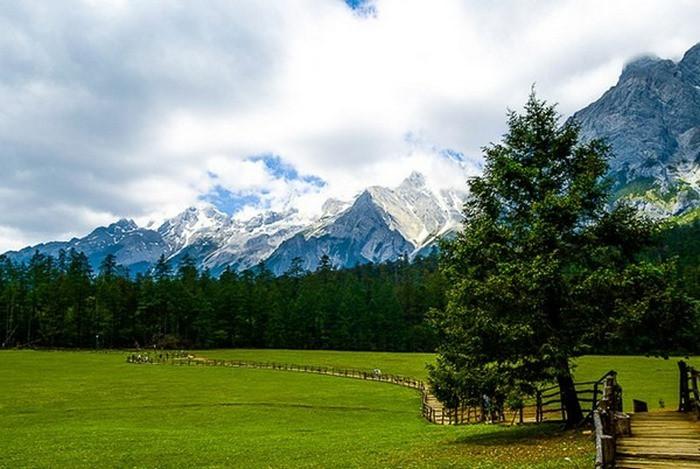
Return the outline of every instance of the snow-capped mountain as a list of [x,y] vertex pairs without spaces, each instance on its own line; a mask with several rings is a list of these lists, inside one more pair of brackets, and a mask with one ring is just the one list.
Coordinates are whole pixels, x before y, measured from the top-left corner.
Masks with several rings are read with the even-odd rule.
[[173,218],[166,221],[158,228],[158,232],[173,252],[178,252],[184,248],[198,243],[203,240],[208,239],[215,240],[218,245],[226,236],[227,230],[232,224],[230,217],[212,206],[204,206],[203,208],[191,207]]
[[605,138],[611,146],[614,155],[610,163],[611,174],[615,181],[615,196],[627,200],[648,213],[659,216],[678,215],[700,206],[700,43],[685,53],[679,62],[652,57],[643,57],[629,63],[622,72],[617,84],[608,90],[602,97],[573,116],[581,125],[583,138]]
[[215,273],[219,273],[228,266],[239,271],[251,268],[266,260],[270,255],[282,242],[291,237],[303,229],[308,221],[299,216],[295,209],[282,213],[267,211],[243,222],[234,221],[226,232],[226,236],[216,250],[202,260],[200,264]]
[[438,237],[455,230],[462,221],[462,206],[466,197],[465,192],[442,190],[436,193],[429,189],[422,174],[414,172],[394,190],[378,186],[370,187],[367,191],[378,206],[382,208],[388,216],[387,222],[389,227],[396,230],[417,249],[431,243]]
[[362,192],[353,201],[327,200],[318,218],[306,219],[293,209],[282,213],[267,211],[246,220],[237,220],[209,205],[191,207],[165,222],[156,230],[140,228],[131,220],[121,220],[107,227],[98,228],[84,238],[75,238],[67,242],[55,242],[28,247],[20,251],[6,253],[13,260],[26,263],[37,250],[55,256],[62,250],[76,249],[84,252],[96,270],[105,255],[111,253],[134,273],[148,270],[162,254],[177,266],[184,256],[192,257],[201,269],[209,269],[215,276],[228,267],[241,271],[263,263],[277,275],[286,271],[294,257],[302,258],[306,269],[315,269],[322,254],[328,254],[336,267],[349,267],[368,262],[382,262],[396,259],[403,255],[415,256],[442,236],[458,229],[461,221],[461,206],[466,196],[463,192],[430,189],[421,173],[413,173],[396,188],[373,186]]
[[[101,227],[84,237],[64,242],[50,242],[6,254],[12,260],[26,263],[37,250],[55,256],[62,250],[76,249],[85,252],[94,268],[110,253],[133,272],[148,270],[162,254],[176,264],[186,255],[194,258],[200,268],[206,268],[217,274],[227,267],[242,271],[263,263],[277,275],[286,271],[295,257],[301,258],[306,269],[315,269],[322,254],[329,255],[336,267],[348,267],[363,263],[393,260],[405,255],[412,257],[428,252],[437,240],[458,230],[462,219],[461,208],[466,197],[465,191],[432,189],[421,174],[413,173],[396,188],[370,186],[348,202],[329,198],[318,217],[303,218],[297,211],[265,212],[247,220],[237,220],[209,205],[193,207],[166,221],[156,230],[140,228],[132,220],[121,220],[106,227]],[[599,99],[573,116],[581,125],[583,139],[605,138],[612,148],[611,173],[615,181],[614,196],[631,202],[648,213],[659,216],[675,215],[700,207],[700,48],[699,44],[689,50],[679,62],[648,57],[635,60],[625,67],[617,83]]]
[[333,216],[325,218],[282,243],[265,263],[274,273],[279,274],[287,270],[293,258],[300,257],[306,269],[315,269],[321,256],[325,254],[329,256],[333,264],[339,266],[350,266],[371,262],[376,263],[395,259],[403,255],[414,257],[436,242],[439,238],[458,230],[462,220],[461,208],[466,198],[466,192],[429,189],[423,175],[414,172],[395,189],[377,186],[370,187],[361,193],[349,207]]

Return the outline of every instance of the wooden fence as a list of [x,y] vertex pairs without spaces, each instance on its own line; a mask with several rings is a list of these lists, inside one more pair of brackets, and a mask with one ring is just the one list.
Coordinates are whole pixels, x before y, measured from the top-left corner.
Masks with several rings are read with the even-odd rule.
[[422,393],[422,416],[427,420],[432,423],[444,425],[457,425],[477,423],[481,423],[485,421],[485,415],[481,408],[470,406],[460,406],[457,408],[451,408],[445,407],[431,394],[426,389]]
[[[549,387],[538,389],[535,393],[535,402],[526,407],[525,414],[531,416],[534,410],[534,421],[538,423],[549,421],[567,421],[567,412],[564,403],[564,399],[558,385],[554,385]],[[605,381],[610,376],[616,373],[611,370],[603,375],[600,379],[593,381],[576,382],[575,387],[585,420],[590,421],[602,395]]]
[[617,375],[614,371],[605,376],[602,391],[602,396],[592,414],[595,432],[596,454],[595,467],[605,469],[614,467],[617,439],[621,435],[628,435],[630,431],[630,417],[622,412],[622,389],[617,382]]
[[[185,352],[146,352],[133,353],[126,358],[128,363],[166,363],[181,366],[219,366],[223,367],[267,369],[328,375],[388,383],[417,390],[421,393],[421,415],[431,423],[446,425],[456,425],[489,422],[499,422],[524,423],[529,422],[540,423],[566,420],[566,410],[563,405],[563,400],[557,386],[553,386],[537,390],[533,401],[518,409],[511,409],[509,415],[504,409],[490,408],[484,403],[478,406],[472,405],[463,405],[456,408],[445,407],[431,392],[426,383],[416,378],[368,370],[292,364],[288,363],[214,359],[193,356]],[[583,396],[579,398],[581,402],[591,404],[583,411],[588,411],[587,415],[591,416],[602,392],[602,382],[609,373],[597,381],[576,383],[578,393]]]
[[424,382],[415,378],[386,373],[376,370],[371,371],[367,370],[293,364],[287,363],[213,359],[196,357],[185,352],[148,352],[146,353],[133,353],[127,356],[127,362],[132,363],[149,364],[164,363],[181,366],[216,366],[238,368],[251,368],[310,373],[382,382],[418,390],[421,394],[421,415],[430,422],[445,425],[452,425],[481,422],[481,411],[472,407],[462,407],[455,409],[447,409],[432,395]]
[[680,375],[679,390],[679,412],[694,412],[697,418],[700,419],[700,393],[698,383],[700,372],[696,369],[688,364],[684,361],[678,361]]

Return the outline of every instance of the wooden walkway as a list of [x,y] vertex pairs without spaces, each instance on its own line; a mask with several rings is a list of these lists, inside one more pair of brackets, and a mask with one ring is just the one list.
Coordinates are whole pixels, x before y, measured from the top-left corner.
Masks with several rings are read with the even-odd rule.
[[700,468],[700,424],[693,415],[674,411],[659,411],[661,412],[639,413],[631,415],[631,436],[618,436],[615,463],[615,468],[626,469],[661,468],[670,468],[681,469]]

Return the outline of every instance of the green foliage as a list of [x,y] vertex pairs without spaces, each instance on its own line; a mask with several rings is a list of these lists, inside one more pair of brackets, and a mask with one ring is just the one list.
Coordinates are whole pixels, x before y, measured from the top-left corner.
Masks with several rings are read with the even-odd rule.
[[56,259],[37,253],[28,265],[16,265],[0,256],[0,342],[4,346],[32,346],[108,348],[153,344],[165,348],[266,347],[433,351],[435,338],[425,319],[428,309],[444,304],[444,278],[437,266],[436,256],[380,265],[368,265],[346,270],[334,270],[328,256],[322,256],[316,272],[305,272],[297,259],[286,275],[276,278],[263,267],[240,273],[228,269],[217,280],[205,272],[198,272],[192,258],[185,256],[177,266],[172,266],[162,256],[151,273],[133,278],[109,254],[102,263],[96,276],[91,272],[87,259],[82,253],[71,251]]
[[700,300],[700,208],[672,219],[664,224],[663,229],[659,232],[660,244],[648,251],[648,258],[653,261],[660,262],[672,260],[676,268],[675,274],[682,289],[691,297]]
[[609,184],[606,178],[609,149],[602,141],[578,142],[578,124],[569,121],[561,127],[555,108],[531,96],[522,115],[511,112],[508,119],[509,130],[501,143],[485,148],[485,175],[469,180],[472,197],[465,206],[466,221],[463,233],[444,245],[443,267],[449,286],[447,308],[434,310],[433,320],[440,333],[439,357],[430,374],[437,396],[446,402],[479,400],[483,394],[502,404],[508,394],[529,394],[537,384],[556,381],[562,389],[571,424],[581,417],[570,371],[570,360],[587,352],[599,350],[607,344],[625,344],[629,351],[663,354],[693,346],[696,322],[693,307],[672,281],[673,265],[647,262],[639,258],[640,251],[653,243],[657,227],[623,204],[608,212]]
[[625,201],[640,199],[650,202],[669,211],[673,211],[675,206],[681,197],[687,201],[697,200],[700,195],[691,185],[684,181],[678,181],[668,187],[661,187],[654,178],[646,177],[639,177],[617,188],[612,195],[612,199],[616,201],[620,200]]

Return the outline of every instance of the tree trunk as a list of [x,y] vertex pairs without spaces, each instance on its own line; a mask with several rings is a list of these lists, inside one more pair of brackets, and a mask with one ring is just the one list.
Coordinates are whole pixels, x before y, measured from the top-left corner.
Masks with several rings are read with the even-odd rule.
[[562,404],[566,411],[566,427],[571,428],[579,424],[583,420],[583,415],[576,391],[573,379],[567,362],[565,367],[562,371],[562,373],[557,379],[562,398]]

